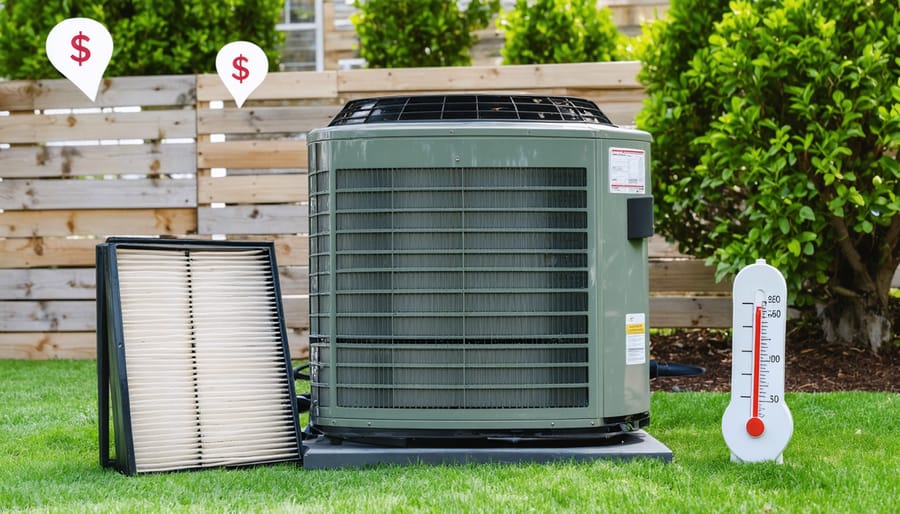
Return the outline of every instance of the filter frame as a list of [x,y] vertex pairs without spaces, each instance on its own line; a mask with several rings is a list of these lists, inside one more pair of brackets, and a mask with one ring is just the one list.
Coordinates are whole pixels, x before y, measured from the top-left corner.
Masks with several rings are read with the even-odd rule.
[[[265,458],[233,465],[214,465],[186,466],[177,470],[208,469],[218,467],[243,467],[281,462],[302,462],[302,447],[295,388],[280,288],[274,243],[254,241],[223,241],[122,237],[111,237],[96,246],[97,322],[97,348],[99,447],[99,460],[102,467],[113,468],[129,476],[147,472],[137,470],[126,358],[126,344],[123,326],[122,301],[118,268],[117,249],[127,249],[174,252],[179,251],[223,251],[260,250],[266,255],[270,268],[277,328],[283,362],[281,366],[287,381],[295,450],[296,457]],[[115,445],[115,455],[110,454],[110,442]],[[113,426],[110,434],[110,418]]]

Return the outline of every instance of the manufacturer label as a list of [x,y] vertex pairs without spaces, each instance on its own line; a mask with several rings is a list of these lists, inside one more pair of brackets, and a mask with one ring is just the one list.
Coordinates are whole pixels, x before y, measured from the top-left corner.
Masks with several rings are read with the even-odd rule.
[[609,148],[609,168],[608,172],[610,193],[627,194],[645,194],[646,190],[645,165],[645,151],[637,149]]
[[631,313],[625,315],[626,353],[626,365],[631,365],[642,364],[646,362],[646,347],[645,342],[646,326],[644,313]]

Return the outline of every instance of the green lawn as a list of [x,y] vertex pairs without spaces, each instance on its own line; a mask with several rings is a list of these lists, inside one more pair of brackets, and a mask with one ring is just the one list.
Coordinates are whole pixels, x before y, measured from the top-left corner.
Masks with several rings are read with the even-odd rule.
[[91,361],[0,361],[0,511],[117,512],[211,511],[216,512],[543,512],[900,512],[900,395],[883,393],[788,394],[787,400],[795,419],[795,434],[785,453],[785,464],[732,465],[720,433],[720,418],[729,398],[716,393],[655,393],[652,402],[652,424],[648,431],[672,449],[675,459],[669,464],[653,461],[499,465],[377,467],[364,469],[305,471],[292,464],[236,470],[208,470],[127,477],[98,466],[95,363]]

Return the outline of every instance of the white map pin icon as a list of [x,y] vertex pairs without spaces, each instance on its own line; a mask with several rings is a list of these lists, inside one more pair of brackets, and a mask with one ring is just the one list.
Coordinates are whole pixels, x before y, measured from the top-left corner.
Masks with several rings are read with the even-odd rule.
[[239,109],[253,91],[264,81],[268,71],[268,60],[263,50],[255,44],[247,41],[235,41],[227,44],[221,48],[217,55],[216,62],[217,72],[227,89],[234,99]]
[[58,23],[50,32],[46,41],[46,53],[53,66],[93,101],[96,100],[101,80],[112,56],[113,44],[112,38],[105,26],[94,20],[86,18],[70,18]]

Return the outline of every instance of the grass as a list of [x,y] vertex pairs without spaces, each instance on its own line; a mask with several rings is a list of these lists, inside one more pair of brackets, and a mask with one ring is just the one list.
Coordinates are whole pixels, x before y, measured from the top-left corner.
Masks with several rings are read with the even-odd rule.
[[788,394],[787,401],[795,418],[795,432],[782,464],[732,465],[720,432],[720,421],[729,395],[714,393],[654,393],[650,433],[672,449],[675,459],[669,464],[653,461],[496,465],[435,466],[386,466],[362,469],[305,471],[293,464],[234,470],[209,470],[126,477],[98,465],[95,362],[91,361],[0,361],[0,511],[84,512],[592,512],[896,512],[900,503],[900,395],[885,393]]

